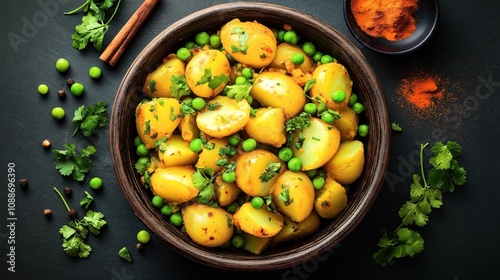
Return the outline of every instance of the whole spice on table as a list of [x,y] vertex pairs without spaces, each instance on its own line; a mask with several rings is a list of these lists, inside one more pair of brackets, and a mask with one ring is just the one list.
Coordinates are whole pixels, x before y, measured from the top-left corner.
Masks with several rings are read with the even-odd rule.
[[351,9],[358,26],[367,34],[373,37],[381,37],[391,41],[398,41],[410,37],[416,29],[416,21],[415,14],[418,8],[418,0],[397,0],[393,1],[381,0],[353,0],[351,3]]
[[434,105],[436,101],[442,99],[444,96],[444,90],[438,86],[439,81],[439,77],[417,75],[417,76],[410,77],[405,79],[402,79],[399,88],[399,90],[403,97],[415,107],[420,110],[424,110]]

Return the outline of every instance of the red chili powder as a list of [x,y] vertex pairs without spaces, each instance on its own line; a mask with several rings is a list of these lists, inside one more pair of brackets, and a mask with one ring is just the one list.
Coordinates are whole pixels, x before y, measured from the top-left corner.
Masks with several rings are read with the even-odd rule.
[[437,100],[443,99],[444,95],[444,89],[437,86],[440,80],[439,77],[427,76],[416,76],[411,78],[402,79],[399,88],[400,93],[402,94],[404,98],[419,110],[424,110],[433,106]]

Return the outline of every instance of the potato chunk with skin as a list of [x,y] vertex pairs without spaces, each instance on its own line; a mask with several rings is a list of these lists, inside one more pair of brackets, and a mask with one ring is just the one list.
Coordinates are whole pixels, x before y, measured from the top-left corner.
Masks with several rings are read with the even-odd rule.
[[272,194],[273,202],[281,212],[292,219],[293,221],[300,222],[309,216],[313,208],[314,198],[315,194],[313,185],[309,177],[303,172],[293,172],[288,170],[279,176],[274,184]]
[[[348,101],[351,95],[352,89],[352,83],[347,70],[343,65],[335,62],[319,65],[313,72],[313,78],[317,81],[311,88],[309,92],[312,98],[318,98],[324,102],[325,102],[328,108],[337,111],[341,110],[348,107]],[[331,94],[338,90],[344,91],[347,97],[340,103],[333,101]]]
[[348,200],[345,188],[340,184],[331,178],[327,178],[325,185],[321,189],[316,191],[316,198],[314,204],[314,208],[319,215],[323,218],[334,218],[340,214],[347,205]]
[[352,140],[357,134],[359,124],[359,120],[358,116],[352,108],[348,107],[338,112],[341,116],[341,118],[335,121],[334,125],[340,131],[341,141]]
[[218,175],[215,179],[214,183],[215,187],[215,191],[217,199],[217,202],[219,206],[224,207],[229,205],[236,200],[238,196],[241,192],[241,190],[237,185],[236,183],[228,183],[222,180],[222,179],[221,175]]
[[198,204],[196,203],[188,205],[182,209],[182,215],[185,229],[189,237],[197,244],[208,247],[218,247],[223,245],[231,239],[233,232],[232,219],[231,214],[221,208],[216,208],[203,204]]
[[270,28],[255,21],[242,22],[238,19],[233,19],[224,25],[221,29],[220,34],[221,42],[225,51],[237,61],[253,68],[261,68],[266,66],[272,61],[276,54],[277,45],[275,36]]
[[205,98],[209,98],[217,95],[223,90],[229,79],[231,72],[230,64],[225,54],[218,50],[211,49],[201,51],[192,57],[192,59],[187,64],[185,72],[186,81],[189,87],[195,95]]
[[153,193],[161,197],[167,202],[182,203],[189,201],[198,195],[199,191],[194,185],[192,175],[196,171],[190,166],[177,166],[173,167],[162,167],[156,168],[152,176],[151,174],[150,182],[151,188]]
[[195,165],[196,168],[211,168],[214,172],[218,172],[222,170],[222,166],[217,166],[216,163],[219,160],[225,158],[225,156],[221,156],[219,153],[220,148],[224,147],[229,144],[226,138],[212,138],[208,140],[207,139],[207,143],[203,145],[203,148]]
[[146,147],[150,149],[155,147],[154,143],[159,140],[165,137],[170,138],[173,132],[177,127],[180,121],[180,105],[177,99],[171,98],[156,98],[150,101],[141,103],[136,107],[136,126],[138,135],[146,146]]
[[[313,117],[314,118],[310,118],[310,126],[303,129],[302,134],[304,138],[301,148],[297,149],[295,144],[292,146],[293,156],[302,160],[302,170],[305,171],[315,169],[321,167],[333,157],[337,150],[340,142],[340,131],[335,127],[325,123],[321,120]],[[293,144],[299,141],[299,133],[295,132],[293,140]]]
[[303,55],[304,59],[304,62],[298,66],[293,65],[300,69],[305,73],[312,73],[313,67],[313,62],[311,58],[307,55],[299,45],[294,45],[286,43],[281,43],[277,46],[276,55],[274,59],[268,67],[279,69],[286,69],[286,62],[291,61],[291,57],[295,54],[299,53]]
[[273,237],[258,237],[254,236],[243,231],[240,234],[244,241],[244,243],[243,248],[248,251],[254,254],[259,254],[269,247],[272,243],[273,239]]
[[341,142],[336,153],[323,167],[328,176],[342,184],[346,184],[347,185],[353,183],[361,174],[363,170],[365,160],[364,153],[364,146],[363,142],[356,140]]
[[196,118],[193,114],[188,114],[183,117],[182,117],[180,122],[178,126],[180,132],[183,139],[190,142],[194,139],[199,137],[200,133],[200,131],[196,124]]
[[[235,171],[236,173],[236,182],[241,189],[247,194],[251,196],[266,196],[272,193],[274,184],[279,174],[283,173],[285,170],[285,166],[276,155],[266,150],[261,149],[257,149],[252,151],[243,153],[237,158]],[[281,168],[276,172],[266,178],[262,177],[266,172],[266,168],[268,171],[270,166],[275,164],[280,164]]]
[[185,63],[179,59],[175,56],[168,56],[159,67],[152,72],[147,75],[146,81],[144,85],[143,90],[146,95],[151,98],[156,97],[173,97],[170,87],[172,86],[172,77],[182,76],[185,72]]
[[237,210],[233,216],[235,225],[240,229],[245,232],[254,236],[259,237],[270,237],[274,236],[282,229],[284,220],[283,216],[281,214],[270,211],[265,207],[257,209],[252,206],[250,202],[246,202]]
[[320,217],[314,209],[305,219],[300,222],[296,222],[285,216],[285,220],[284,225],[281,231],[277,235],[273,237],[273,242],[274,244],[282,242],[291,241],[297,240],[305,237],[315,232],[319,229],[320,225]]
[[260,108],[256,111],[255,116],[250,118],[245,127],[245,130],[250,137],[254,139],[258,142],[271,145],[278,148],[282,146],[286,142],[285,121],[285,116],[283,108],[273,108],[269,107],[267,108]]
[[159,159],[164,167],[176,166],[191,165],[197,162],[198,158],[198,154],[192,151],[189,145],[189,142],[185,141],[180,135],[173,135],[171,139],[161,143],[157,147]]
[[208,102],[205,108],[198,112],[196,119],[197,125],[202,132],[210,136],[220,138],[231,135],[244,128],[250,117],[250,112],[251,108],[247,101],[245,100],[236,101],[235,99],[224,96],[217,96]]

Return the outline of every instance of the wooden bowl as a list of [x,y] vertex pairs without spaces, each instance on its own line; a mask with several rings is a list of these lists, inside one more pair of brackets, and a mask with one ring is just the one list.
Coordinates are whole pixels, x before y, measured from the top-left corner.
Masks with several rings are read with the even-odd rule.
[[[115,97],[110,120],[110,143],[112,159],[117,179],[126,200],[134,212],[150,231],[182,255],[207,265],[220,268],[243,270],[263,270],[278,269],[298,264],[325,252],[337,244],[353,230],[363,218],[376,198],[384,179],[388,164],[390,141],[390,128],[388,111],[380,84],[373,70],[359,50],[340,33],[320,20],[296,10],[276,5],[261,3],[242,2],[218,5],[196,12],[174,23],[163,31],[149,43],[134,61],[125,75]],[[166,55],[175,51],[198,32],[211,30],[215,31],[232,18],[243,20],[256,20],[270,27],[282,28],[284,23],[289,24],[305,39],[313,41],[318,48],[332,54],[347,68],[354,83],[354,89],[365,105],[366,122],[370,125],[370,134],[366,141],[366,162],[364,172],[355,184],[351,186],[348,205],[341,215],[334,219],[324,221],[319,231],[301,241],[270,249],[260,255],[254,255],[245,251],[235,252],[198,246],[177,228],[170,224],[151,203],[151,191],[144,189],[134,167],[137,158],[133,141],[136,134],[134,111],[137,105],[143,98],[142,87],[148,73],[155,69]]]

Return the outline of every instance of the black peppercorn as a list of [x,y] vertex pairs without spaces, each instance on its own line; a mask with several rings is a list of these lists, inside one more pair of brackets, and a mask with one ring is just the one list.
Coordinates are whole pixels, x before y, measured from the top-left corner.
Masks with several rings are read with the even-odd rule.
[[68,78],[70,79],[66,79],[68,80],[66,81],[68,86],[69,86],[73,85],[75,81],[71,78]]
[[71,219],[73,219],[77,217],[78,215],[77,211],[74,209],[70,209],[72,210],[68,211],[68,214]]
[[45,209],[43,213],[44,213],[44,214],[47,218],[51,218],[52,214],[52,213],[51,209]]
[[143,249],[143,244],[142,243],[138,243],[137,242],[136,247],[138,251],[142,251]]
[[64,187],[63,192],[64,190],[65,195],[69,197],[69,195],[70,197],[72,193],[72,189],[69,187]]
[[58,97],[63,98],[67,97],[66,96],[66,94],[65,90],[61,89],[59,89],[57,93]]
[[28,180],[24,178],[20,178],[22,179],[19,179],[19,185],[22,190],[26,190],[28,187]]

